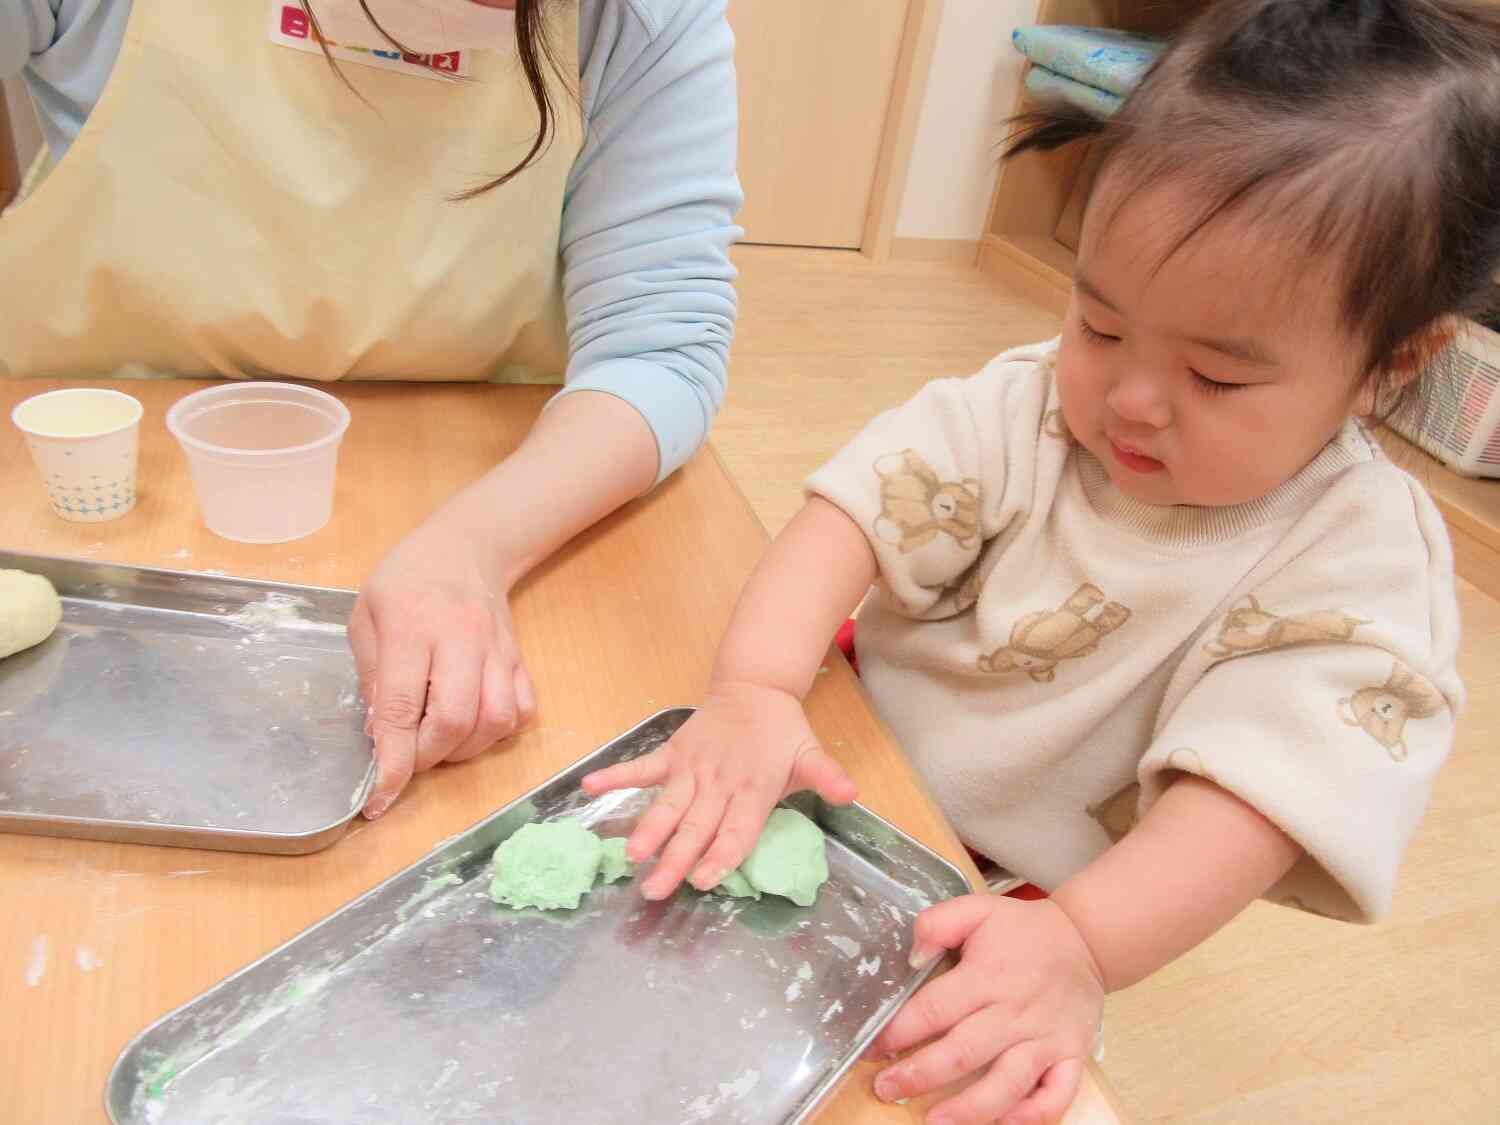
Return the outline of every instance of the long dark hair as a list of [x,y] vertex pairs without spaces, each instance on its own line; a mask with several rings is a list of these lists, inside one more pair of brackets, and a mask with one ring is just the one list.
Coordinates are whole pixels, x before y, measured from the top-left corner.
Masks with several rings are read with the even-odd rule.
[[1232,213],[1277,225],[1311,256],[1326,256],[1338,264],[1344,325],[1366,344],[1363,372],[1385,414],[1402,404],[1398,369],[1446,344],[1443,328],[1458,316],[1480,317],[1494,305],[1493,275],[1500,264],[1500,11],[1463,0],[1219,0],[1186,27],[1113,119],[1104,122],[1074,112],[1043,110],[1014,118],[1005,156],[1090,140],[1100,170],[1109,165],[1129,176],[1117,201],[1166,178],[1184,178],[1199,189],[1204,202],[1167,258],[1212,223]]
[[[554,46],[547,35],[542,10],[549,0],[515,0],[515,22],[518,57],[537,111],[538,129],[530,149],[520,161],[493,180],[455,194],[453,198],[459,201],[471,199],[506,184],[538,160],[545,152],[556,133],[557,108],[553,103],[547,84],[544,66],[560,79],[564,74],[557,59]],[[298,0],[329,65],[346,87],[364,100],[332,57],[312,7],[312,0]],[[376,31],[393,47],[407,54],[416,54],[392,37],[379,23],[365,0],[359,0],[360,6]]]

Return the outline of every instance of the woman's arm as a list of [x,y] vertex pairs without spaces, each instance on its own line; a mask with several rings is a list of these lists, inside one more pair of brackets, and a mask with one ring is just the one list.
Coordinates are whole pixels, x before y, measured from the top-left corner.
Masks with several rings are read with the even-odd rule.
[[109,80],[119,53],[132,7],[129,0],[0,0],[0,80],[27,71],[28,84],[43,136],[59,158],[85,123]]
[[[730,35],[721,0],[583,0],[580,4],[580,94],[587,132],[563,202],[561,241],[571,354],[565,384],[518,451],[448,501],[384,560],[363,590],[349,629],[367,701],[379,772],[366,814],[383,813],[416,770],[473,756],[528,722],[536,704],[511,627],[507,595],[519,578],[569,539],[680,466],[700,447],[722,399],[736,304],[727,249],[739,232],[731,220],[741,200],[735,170],[737,108]],[[509,190],[526,190],[524,173]]]
[[55,34],[56,18],[47,0],[0,0],[0,79],[7,79],[19,74],[33,54],[41,52],[51,45]]
[[366,728],[375,743],[378,779],[364,810],[371,819],[384,813],[416,771],[475,756],[529,721],[535,709],[534,691],[523,665],[510,618],[509,593],[516,582],[564,542],[651,486],[657,466],[656,442],[636,409],[612,395],[577,394],[545,411],[520,447],[491,471],[455,495],[389,553],[363,587],[348,630],[370,716]]
[[433,517],[465,531],[479,547],[496,595],[507,595],[517,582],[564,543],[651,487],[658,469],[657,445],[641,414],[619,398],[602,392],[571,395],[545,409],[519,448],[497,466],[446,502]]
[[635,407],[655,437],[659,452],[658,481],[679,467],[700,447],[724,398],[727,358],[737,309],[728,249],[741,233],[732,221],[743,199],[736,176],[737,102],[732,40],[723,0],[584,0],[580,7],[581,96],[587,135],[569,180],[560,236],[571,351],[566,386],[558,406],[575,392],[593,390],[615,395]]

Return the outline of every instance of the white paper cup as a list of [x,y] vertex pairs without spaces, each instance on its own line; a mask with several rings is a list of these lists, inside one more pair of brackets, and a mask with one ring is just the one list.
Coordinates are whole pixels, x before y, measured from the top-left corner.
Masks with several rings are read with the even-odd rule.
[[331,517],[339,446],[351,418],[346,407],[331,395],[301,385],[269,382],[232,382],[193,393],[176,402],[167,413],[166,424],[186,453],[203,517],[210,531],[233,541],[264,544],[285,542],[311,535],[326,525]]
[[12,422],[23,432],[34,462],[46,488],[54,511],[67,521],[102,522],[120,518],[134,508],[136,496],[139,426],[144,410],[140,402],[127,394],[107,389],[73,388],[43,393],[23,401],[12,411]]

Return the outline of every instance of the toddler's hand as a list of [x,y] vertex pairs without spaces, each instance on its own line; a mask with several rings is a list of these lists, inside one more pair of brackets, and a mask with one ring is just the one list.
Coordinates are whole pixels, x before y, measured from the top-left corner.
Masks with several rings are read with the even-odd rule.
[[1105,990],[1092,954],[1065,911],[1049,900],[1025,902],[1000,896],[971,895],[934,906],[918,916],[911,961],[920,967],[949,949],[963,947],[959,966],[925,985],[901,1010],[870,1049],[877,1056],[893,1056],[925,1043],[921,1049],[880,1072],[875,1085],[877,1095],[887,1101],[920,1095],[975,1074],[978,1080],[928,1113],[927,1125],[1042,1125],[1060,1120],[1073,1098],[1100,1024]]
[[847,804],[855,798],[855,785],[842,768],[818,746],[798,699],[786,692],[753,684],[735,683],[713,685],[701,708],[662,747],[642,757],[585,776],[584,791],[595,795],[617,789],[665,785],[628,840],[627,856],[639,863],[666,845],[659,863],[640,889],[647,899],[666,899],[692,869],[691,884],[708,891],[748,856],[776,802],[791,792],[811,788],[832,804]]

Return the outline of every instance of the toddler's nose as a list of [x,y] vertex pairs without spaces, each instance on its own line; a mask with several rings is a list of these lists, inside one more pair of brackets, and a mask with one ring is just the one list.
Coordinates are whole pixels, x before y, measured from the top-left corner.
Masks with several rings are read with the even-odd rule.
[[1167,428],[1173,418],[1165,389],[1159,378],[1148,373],[1130,372],[1119,378],[1112,386],[1106,398],[1106,404],[1113,413],[1124,422],[1159,429]]

